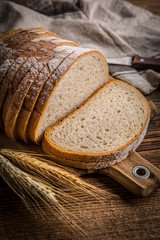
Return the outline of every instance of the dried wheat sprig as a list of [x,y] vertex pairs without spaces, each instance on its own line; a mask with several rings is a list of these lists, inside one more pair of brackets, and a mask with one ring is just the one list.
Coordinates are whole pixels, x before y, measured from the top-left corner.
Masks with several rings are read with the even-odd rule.
[[18,168],[5,157],[4,156],[0,154],[0,175],[4,180],[10,187],[22,200],[29,209],[30,209],[30,202],[34,202],[38,207],[39,205],[39,200],[46,206],[50,208],[53,212],[54,209],[54,213],[58,218],[58,216],[62,216],[64,220],[65,220],[70,223],[71,227],[79,231],[80,230],[83,235],[87,235],[75,222],[73,218],[76,218],[62,206],[64,204],[59,202],[60,198],[63,203],[63,201],[64,196],[66,201],[70,200],[70,196],[65,193],[62,192],[49,185],[44,184],[43,182]]
[[28,172],[43,179],[57,187],[64,187],[69,190],[70,189],[75,189],[82,192],[89,194],[99,199],[109,198],[112,194],[108,192],[106,197],[106,191],[99,189],[99,188],[92,185],[81,179],[75,175],[71,169],[71,171],[66,168],[62,166],[60,166],[54,163],[50,163],[50,161],[46,162],[48,161],[41,155],[41,157],[34,157],[34,153],[29,153],[7,149],[2,149],[1,148],[0,153],[8,158],[15,164],[19,167]]

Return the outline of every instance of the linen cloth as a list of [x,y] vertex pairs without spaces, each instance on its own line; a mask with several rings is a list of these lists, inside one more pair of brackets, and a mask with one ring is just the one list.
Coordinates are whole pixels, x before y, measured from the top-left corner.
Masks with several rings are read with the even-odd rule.
[[[160,57],[160,17],[155,15],[148,11],[133,5],[126,1],[122,0],[63,0],[30,0],[23,5],[19,5],[13,2],[7,1],[0,1],[0,34],[17,28],[26,28],[41,27],[57,34],[66,39],[74,41],[82,47],[96,49],[102,52],[106,58],[115,57],[140,55],[144,57],[150,57],[155,58]],[[111,65],[109,67],[111,76],[115,78],[120,79],[132,85],[138,89],[144,94],[149,94],[157,88],[160,82],[160,73],[154,71],[150,69],[138,71],[132,67]]]

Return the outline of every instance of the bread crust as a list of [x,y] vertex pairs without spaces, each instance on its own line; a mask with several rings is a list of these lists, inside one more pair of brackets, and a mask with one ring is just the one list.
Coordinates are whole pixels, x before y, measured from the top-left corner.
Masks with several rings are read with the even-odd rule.
[[[14,37],[9,38],[6,42],[1,45],[0,48],[1,55],[0,64],[3,64],[5,60],[9,58],[11,56],[19,49],[24,45],[31,39],[32,39],[32,35],[34,37],[38,36],[37,30],[34,30],[30,31],[30,29],[23,29],[16,33],[15,33]],[[45,33],[44,31],[43,33]]]
[[[11,48],[11,44],[13,44],[13,42],[17,42],[17,47],[19,43],[19,40],[25,38],[23,39],[27,38],[27,34],[28,34],[27,30],[20,30],[19,32],[15,33],[13,37],[9,37],[4,43],[3,41],[1,45],[0,46],[1,57],[0,61],[0,64],[1,66],[8,57],[9,56],[11,56],[15,51]],[[10,53],[11,55],[8,54]]]
[[[12,49],[16,51],[15,52],[9,59],[7,59],[3,65],[3,68],[1,65],[1,71],[4,72],[3,77],[2,75],[2,80],[0,83],[0,109],[1,107],[7,92],[9,85],[11,85],[11,84],[14,79],[14,78],[19,70],[31,56],[41,48],[45,43],[44,41],[40,41],[35,43],[31,45],[29,41],[34,38],[41,36],[34,33],[33,33],[32,37],[28,38],[27,42],[24,46],[17,50],[16,49]],[[25,40],[21,43],[21,44],[25,43]],[[45,35],[48,36],[48,33]]]
[[[22,38],[23,40],[23,35],[25,35],[26,33],[26,37],[24,41],[28,41],[26,39],[28,35],[27,34],[30,31],[26,29],[27,30],[21,30],[16,33],[16,37],[12,38],[11,37],[9,41],[7,41],[7,46],[6,48],[6,44],[2,44],[2,46],[0,46],[1,57],[0,60],[0,127],[2,127],[2,112],[1,114],[2,109],[1,109],[4,98],[5,98],[6,92],[8,88],[8,82],[10,82],[10,77],[9,75],[7,80],[6,81],[5,77],[7,74],[10,75],[10,73],[10,71],[13,72],[15,70],[13,70],[9,68],[18,65],[18,62],[16,65],[15,61],[18,57],[15,53],[16,53],[16,50],[11,48],[7,48],[11,45],[12,45],[13,41],[17,43],[17,47],[16,45],[17,49],[20,43],[19,44],[19,40]],[[7,59],[8,55],[9,53],[9,56],[13,57],[13,59]],[[5,52],[1,50],[6,50],[6,54],[3,53]],[[22,57],[21,60],[23,59]],[[9,69],[11,70],[9,71]],[[10,50],[11,49],[13,50]],[[20,57],[20,54],[19,55]],[[14,59],[15,57],[15,60]]]
[[139,132],[138,132],[136,137],[129,141],[124,145],[114,150],[115,151],[96,153],[90,153],[74,152],[64,149],[61,148],[57,146],[52,143],[49,136],[51,131],[55,127],[67,118],[69,118],[77,109],[69,114],[68,116],[63,118],[62,120],[55,124],[51,126],[46,130],[43,140],[43,147],[45,146],[44,152],[47,149],[52,154],[58,156],[62,158],[72,159],[80,161],[82,159],[87,162],[92,160],[99,161],[108,161],[112,160],[112,161],[116,160],[116,161],[120,159],[120,161],[127,157],[127,155],[131,152],[135,151],[135,149],[139,146],[143,139],[146,133],[150,117],[150,109],[147,101],[145,98],[138,90],[124,82],[117,80],[114,79],[106,83],[106,84],[96,91],[96,93],[94,94],[82,104],[80,106],[78,109],[82,107],[87,102],[97,94],[99,94],[102,89],[107,85],[114,81],[120,82],[127,85],[135,90],[139,94],[146,104],[147,111],[147,115],[143,125]]
[[40,28],[35,28],[31,29],[22,29],[19,31],[15,33],[13,37],[11,35],[11,37],[9,36],[7,40],[1,44],[0,45],[0,50],[1,54],[0,65],[13,54],[18,50],[21,50],[23,46],[24,45],[28,42],[33,38],[39,37],[39,35],[44,36],[42,35],[48,36],[46,35],[52,36],[56,38],[61,39],[59,36],[53,33],[52,33]]
[[[27,44],[30,40],[31,39],[39,35],[36,34],[38,33],[31,33],[27,31],[29,30],[22,30],[21,33],[16,33],[20,36],[15,39],[12,39],[11,37],[10,41],[7,41],[7,45],[5,44],[4,43],[1,47],[0,45],[1,54],[0,75],[1,73],[0,80],[0,85],[1,83],[1,82],[7,73],[10,67],[14,62],[16,59],[22,55],[23,51],[27,45]],[[5,51],[6,49],[7,53],[3,55],[3,51]]]
[[[27,43],[28,42],[32,39],[35,38],[39,37],[41,31],[41,35],[45,34],[45,35],[49,36],[48,35],[58,38],[56,39],[61,39],[58,35],[51,33],[41,28],[34,28],[32,29],[28,29],[24,30],[24,29],[19,30],[15,30],[14,38],[9,36],[13,34],[8,33],[9,37],[5,44],[4,41],[1,47],[0,45],[1,51],[1,57],[0,59],[1,63],[4,62],[0,67],[0,112],[1,110],[2,104],[4,99],[6,95],[6,92],[8,88],[10,82],[16,73],[16,70],[20,70],[18,69],[23,65],[23,61],[25,61],[28,56],[22,57],[21,56],[23,53],[25,56],[25,49],[28,50],[28,55],[30,54],[31,56],[32,52],[32,49],[30,49]],[[0,114],[0,127],[2,126],[2,122],[1,115],[3,114]],[[33,44],[38,46],[39,43],[38,43]],[[5,55],[5,51],[6,49],[6,53]]]
[[[66,58],[66,62],[62,62],[62,64],[56,70],[53,74],[46,82],[41,92],[34,109],[31,116],[28,126],[29,126],[28,131],[29,138],[34,142],[38,144],[40,144],[41,139],[39,137],[38,139],[37,133],[40,121],[47,106],[47,104],[50,98],[56,87],[61,80],[62,78],[68,71],[71,67],[78,59],[82,57],[86,54],[88,54],[92,52],[94,52],[98,53],[104,57],[99,51],[88,49],[83,49],[82,52],[81,52],[77,52],[81,50],[78,49],[76,54],[76,52],[75,52],[68,57]],[[105,59],[107,69],[108,69],[108,65],[106,60]]]

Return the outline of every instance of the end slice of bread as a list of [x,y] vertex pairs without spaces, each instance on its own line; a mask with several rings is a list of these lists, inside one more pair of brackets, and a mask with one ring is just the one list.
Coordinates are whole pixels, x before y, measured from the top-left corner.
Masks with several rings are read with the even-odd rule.
[[[93,95],[88,100],[72,113],[57,123],[48,128],[43,139],[43,148],[46,153],[56,156],[60,159],[61,163],[64,162],[70,166],[77,167],[77,162],[86,162],[86,168],[90,168],[91,165],[94,168],[103,168],[124,159],[139,146],[145,135],[149,121],[150,111],[148,103],[143,95],[135,88],[119,80],[112,80],[106,84]],[[80,163],[79,168],[84,168]]]

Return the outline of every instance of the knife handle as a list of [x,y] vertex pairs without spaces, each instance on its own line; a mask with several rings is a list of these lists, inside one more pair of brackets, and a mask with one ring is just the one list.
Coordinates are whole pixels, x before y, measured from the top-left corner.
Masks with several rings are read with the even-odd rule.
[[152,59],[154,58],[145,58],[138,55],[137,55],[135,56],[134,56],[132,64],[133,66],[134,67],[138,69],[152,69],[156,71],[160,72],[160,58],[155,59],[157,58]]

